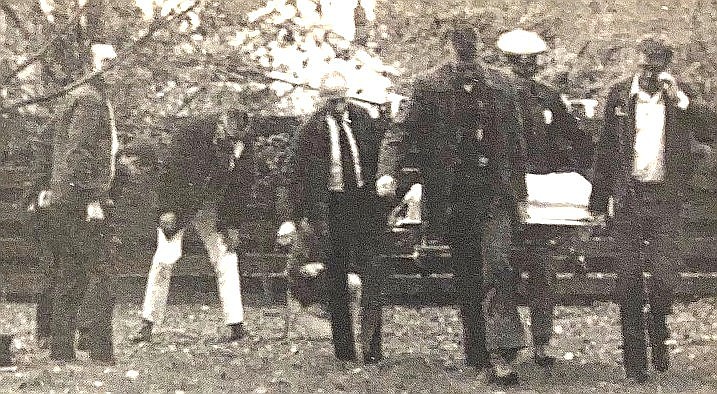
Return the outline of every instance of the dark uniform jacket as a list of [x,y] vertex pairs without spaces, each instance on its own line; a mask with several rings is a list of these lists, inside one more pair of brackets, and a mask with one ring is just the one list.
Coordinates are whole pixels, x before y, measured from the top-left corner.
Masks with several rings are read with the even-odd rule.
[[[404,116],[399,115],[397,127],[387,134],[382,144],[377,175],[397,175],[409,149],[417,149],[420,160],[416,165],[421,169],[429,207],[438,207],[437,200],[449,201],[453,205],[487,213],[491,205],[498,203],[508,207],[514,207],[517,201],[525,199],[527,195],[518,142],[521,129],[514,91],[509,81],[500,72],[476,65],[470,72],[459,72],[453,64],[445,64],[420,77],[415,81],[412,95]],[[445,216],[447,212],[432,212],[426,212],[430,220]]]
[[83,205],[96,200],[102,202],[109,196],[114,176],[111,169],[112,141],[110,111],[106,97],[92,86],[84,85],[69,93],[65,101],[61,103],[55,116],[41,129],[40,134],[33,142],[33,177],[29,195],[30,202],[35,201],[38,193],[43,190],[52,190],[56,202]]
[[253,136],[247,135],[244,139],[244,150],[239,158],[234,161],[234,167],[230,169],[230,161],[233,154],[233,144],[225,138],[216,138],[220,120],[218,115],[211,116],[174,118],[168,122],[168,129],[172,136],[169,155],[160,174],[160,183],[158,192],[160,213],[173,211],[178,217],[180,226],[185,226],[201,206],[202,202],[209,197],[218,197],[219,228],[235,226],[237,222],[246,216],[251,197],[254,174]]
[[[329,109],[325,107],[318,110],[297,132],[293,140],[289,160],[289,172],[287,179],[290,219],[296,221],[306,217],[311,220],[326,220],[329,197],[329,169],[331,157],[329,129],[325,118]],[[372,119],[366,110],[356,105],[349,103],[348,109],[351,128],[358,148],[364,186],[368,193],[375,195],[375,184],[380,143],[387,127],[385,118]],[[351,160],[350,151],[342,148],[341,157],[343,163],[345,183],[350,183],[349,179],[353,180],[352,172],[353,164],[347,165]]]
[[[635,117],[634,113],[636,98],[630,94],[632,82],[632,78],[615,85],[609,93],[605,109],[605,125],[597,146],[593,185],[590,201],[590,209],[595,212],[606,213],[609,197],[614,196],[617,210],[634,184],[632,176],[634,155],[635,129]],[[681,109],[665,94],[665,163],[664,198],[677,202],[682,202],[695,166],[695,158],[690,150],[695,139],[707,143],[714,141],[714,126],[717,119],[714,113],[691,97],[689,107],[685,110]],[[686,91],[686,87],[679,86]]]
[[581,130],[578,126],[576,118],[570,113],[556,90],[550,86],[534,80],[519,81],[517,85],[517,100],[521,110],[522,120],[524,131],[522,145],[522,149],[525,153],[525,172],[535,174],[543,174],[553,172],[576,171],[584,173],[591,168],[593,159],[593,145],[591,136]]

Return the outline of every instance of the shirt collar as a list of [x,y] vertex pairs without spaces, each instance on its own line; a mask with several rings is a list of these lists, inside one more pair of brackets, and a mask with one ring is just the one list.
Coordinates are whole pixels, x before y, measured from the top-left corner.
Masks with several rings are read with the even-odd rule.
[[640,74],[636,73],[633,78],[630,93],[630,97],[637,95],[638,100],[642,102],[646,102],[657,103],[662,100],[662,92],[661,90],[652,95],[642,89],[639,84],[639,80]]

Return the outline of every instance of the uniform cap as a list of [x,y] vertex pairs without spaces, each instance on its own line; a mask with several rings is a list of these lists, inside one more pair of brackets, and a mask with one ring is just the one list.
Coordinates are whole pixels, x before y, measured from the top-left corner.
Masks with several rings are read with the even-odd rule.
[[529,55],[538,54],[547,51],[548,48],[545,42],[537,33],[520,29],[514,29],[514,30],[501,34],[498,39],[496,45],[500,50],[508,54],[519,55]]

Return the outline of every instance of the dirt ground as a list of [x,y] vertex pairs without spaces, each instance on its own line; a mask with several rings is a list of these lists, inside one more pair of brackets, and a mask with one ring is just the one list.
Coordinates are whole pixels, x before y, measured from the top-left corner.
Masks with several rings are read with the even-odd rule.
[[[377,392],[622,392],[717,392],[717,298],[677,306],[669,322],[672,333],[672,368],[668,373],[653,375],[644,387],[625,382],[622,371],[617,307],[608,303],[598,303],[590,307],[558,307],[552,351],[560,358],[551,371],[540,369],[532,363],[530,350],[524,351],[519,359],[520,386],[506,390],[486,383],[483,375],[464,366],[460,339],[461,325],[457,311],[449,307],[386,307],[384,337],[385,360],[374,366],[338,362],[333,357],[328,323],[313,308],[301,310],[294,308],[294,321],[289,339],[283,338],[284,308],[280,306],[256,306],[247,308],[247,324],[252,336],[237,344],[212,344],[223,332],[219,305],[186,304],[170,306],[165,323],[157,329],[154,342],[144,346],[133,345],[127,339],[139,326],[138,305],[122,304],[116,307],[114,319],[117,364],[112,366],[94,365],[82,351],[77,362],[65,365],[54,364],[48,359],[48,350],[38,350],[34,338],[34,306],[30,304],[0,304],[0,320],[3,332],[15,333],[14,350],[18,371],[0,373],[0,392],[113,392],[117,393],[248,392]],[[522,307],[521,312],[527,323],[528,312]]]

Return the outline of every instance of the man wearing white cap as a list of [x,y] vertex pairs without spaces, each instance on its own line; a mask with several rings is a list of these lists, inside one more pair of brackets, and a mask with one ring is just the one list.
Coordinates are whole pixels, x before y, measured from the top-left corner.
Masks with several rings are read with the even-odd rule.
[[[591,167],[593,150],[591,137],[578,128],[577,121],[570,113],[555,89],[537,80],[536,76],[538,69],[537,56],[548,49],[547,45],[537,33],[520,29],[515,29],[499,36],[497,46],[505,55],[509,61],[516,76],[517,99],[522,121],[521,149],[526,174],[545,174],[555,172],[570,172],[575,171],[584,173]],[[547,275],[547,263],[542,256],[547,255],[534,247],[541,242],[536,242],[525,246],[525,258],[530,272],[529,299],[531,314],[531,332],[533,337],[535,362],[542,366],[550,366],[555,359],[546,352],[552,333],[552,317],[554,303],[550,289],[550,279]],[[534,226],[525,228],[532,240],[538,239],[548,241],[551,235],[544,227]]]
[[[47,210],[47,241],[54,259],[54,298],[52,306],[50,357],[61,362],[75,360],[74,344],[78,313],[81,305],[87,318],[88,338],[87,348],[93,361],[113,362],[112,315],[115,298],[111,287],[113,280],[111,208],[110,190],[115,177],[115,159],[118,143],[112,107],[105,93],[103,78],[99,76],[67,94],[54,118],[47,126],[52,136],[52,145],[48,153],[46,176],[37,180],[36,187],[38,191],[34,204],[36,209]],[[110,45],[94,44],[92,48],[92,71],[101,70],[106,59],[116,56]],[[88,64],[83,72],[91,71]]]
[[383,99],[360,94],[352,99],[348,98],[340,82],[327,80],[325,84],[334,83],[323,91],[326,101],[298,131],[293,142],[289,165],[291,171],[288,183],[289,219],[278,229],[281,237],[295,232],[295,224],[305,219],[328,238],[322,262],[326,264],[327,294],[335,356],[342,361],[356,360],[357,356],[349,306],[348,271],[356,268],[362,280],[360,343],[362,347],[362,358],[365,363],[376,363],[382,358],[381,343],[382,286],[385,275],[383,261],[379,255],[386,230],[384,202],[377,196],[374,184],[380,142],[386,127],[386,114],[372,112],[356,101],[366,102],[377,101],[374,105],[382,104]]

